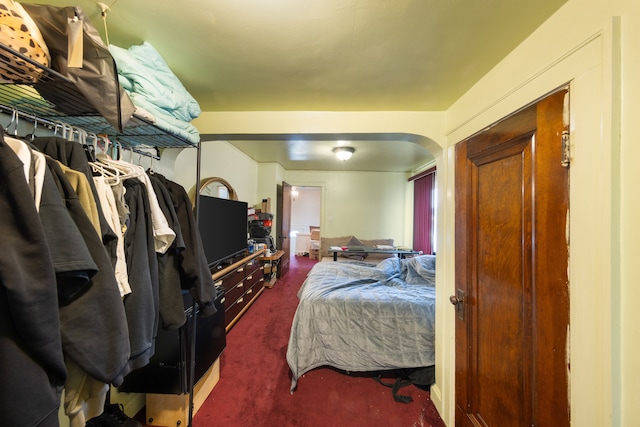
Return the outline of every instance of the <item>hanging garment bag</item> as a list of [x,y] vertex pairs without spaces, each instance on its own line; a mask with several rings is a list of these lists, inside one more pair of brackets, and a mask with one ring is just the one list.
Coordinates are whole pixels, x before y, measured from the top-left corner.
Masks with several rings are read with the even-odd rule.
[[66,77],[87,100],[88,104],[68,96],[67,92],[56,87],[65,83],[40,82],[34,86],[43,97],[54,104],[57,110],[69,115],[87,115],[94,111],[98,112],[120,133],[135,110],[133,103],[118,82],[118,76],[115,62],[108,49],[102,41],[96,29],[81,8],[72,6],[60,7],[47,5],[22,3],[23,7],[33,19],[40,30],[51,55],[51,68]]

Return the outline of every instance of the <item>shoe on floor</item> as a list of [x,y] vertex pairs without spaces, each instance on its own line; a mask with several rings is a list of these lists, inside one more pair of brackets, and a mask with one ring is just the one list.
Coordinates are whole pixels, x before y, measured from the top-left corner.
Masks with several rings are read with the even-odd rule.
[[110,404],[106,403],[104,408],[104,412],[99,416],[88,420],[85,425],[87,427],[143,427],[138,421],[127,416],[124,412],[121,404]]
[[99,416],[92,418],[86,422],[85,427],[120,427],[121,425],[113,418],[107,414],[105,412]]

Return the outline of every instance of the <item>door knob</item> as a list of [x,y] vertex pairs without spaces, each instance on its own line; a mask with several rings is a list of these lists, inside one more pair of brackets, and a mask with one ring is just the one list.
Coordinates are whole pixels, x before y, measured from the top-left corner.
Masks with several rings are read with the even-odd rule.
[[461,289],[457,289],[456,295],[451,295],[449,298],[450,303],[455,306],[456,314],[459,319],[464,320],[465,318],[465,292]]

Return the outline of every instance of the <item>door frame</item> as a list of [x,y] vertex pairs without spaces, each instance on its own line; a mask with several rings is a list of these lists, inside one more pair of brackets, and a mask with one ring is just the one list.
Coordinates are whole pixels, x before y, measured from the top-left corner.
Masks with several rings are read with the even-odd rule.
[[[617,228],[612,218],[619,210],[615,197],[620,178],[613,173],[619,143],[616,138],[610,102],[614,91],[610,65],[614,35],[613,27],[616,22],[612,21],[543,70],[532,69],[529,79],[520,75],[504,82],[506,93],[496,94],[494,100],[483,97],[473,100],[473,94],[466,94],[465,106],[475,103],[479,106],[464,110],[464,105],[450,112],[448,145],[438,160],[440,175],[439,193],[447,209],[439,218],[439,247],[443,256],[438,267],[440,278],[437,285],[437,297],[444,307],[436,313],[436,322],[440,324],[436,338],[436,383],[432,389],[431,397],[447,425],[453,425],[455,417],[455,311],[446,300],[455,288],[454,244],[448,238],[454,231],[455,206],[453,202],[455,145],[485,127],[556,88],[568,83],[570,87],[572,165],[570,171],[570,256],[569,260],[570,292],[570,323],[590,332],[586,334],[569,334],[571,372],[569,377],[571,392],[570,404],[572,424],[577,425],[609,425],[614,408],[613,396],[619,397],[620,378],[616,378],[611,356],[619,354],[619,339],[612,330],[612,298],[616,291],[616,271],[611,254]],[[594,198],[602,202],[594,206]]]

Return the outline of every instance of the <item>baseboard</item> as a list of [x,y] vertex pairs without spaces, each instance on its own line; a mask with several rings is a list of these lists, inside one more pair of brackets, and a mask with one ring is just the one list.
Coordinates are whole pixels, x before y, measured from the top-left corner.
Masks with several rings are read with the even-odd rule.
[[442,416],[440,417],[444,419],[444,417],[442,417],[443,411],[443,407],[442,392],[437,383],[430,387],[430,398],[434,404],[434,405],[438,412]]

